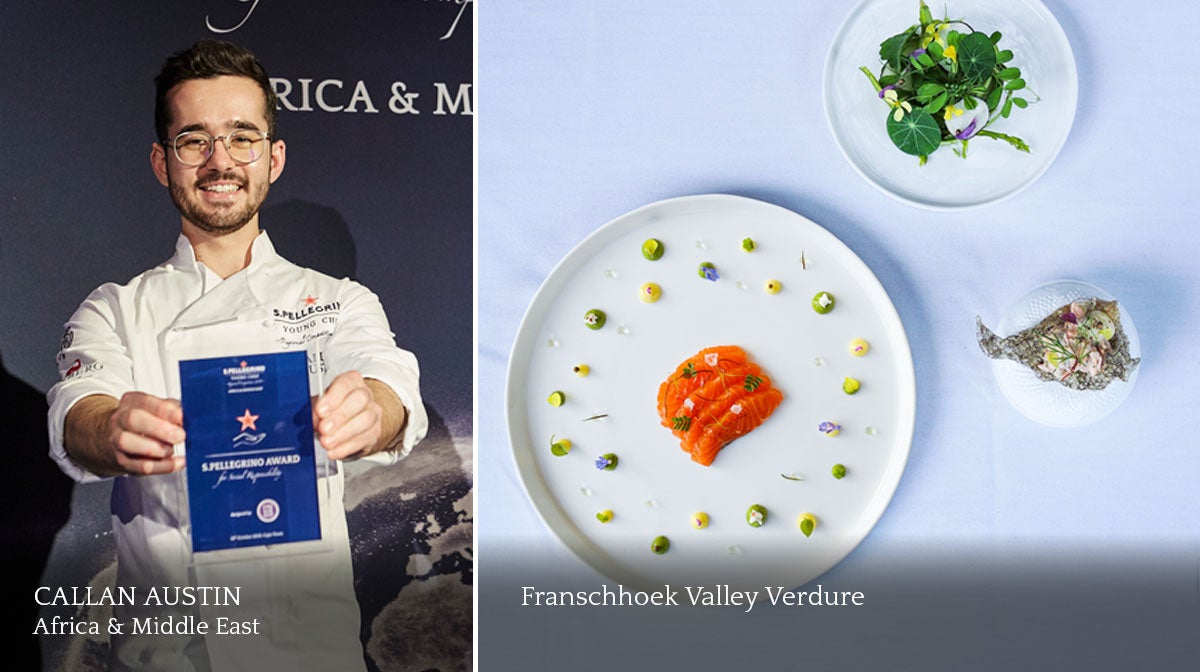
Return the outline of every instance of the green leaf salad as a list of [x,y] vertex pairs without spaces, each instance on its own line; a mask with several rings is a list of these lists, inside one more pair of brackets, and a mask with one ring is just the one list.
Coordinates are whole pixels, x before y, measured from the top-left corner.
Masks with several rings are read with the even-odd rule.
[[922,0],[919,11],[919,22],[898,34],[887,38],[879,45],[880,69],[878,76],[866,66],[860,68],[889,108],[886,124],[888,136],[900,151],[918,157],[921,166],[938,147],[951,145],[956,155],[966,158],[969,140],[982,136],[1006,142],[1019,151],[1028,153],[1031,149],[1021,138],[990,130],[992,123],[1010,116],[1014,108],[1023,109],[1039,99],[1034,94],[1031,101],[1020,69],[1010,65],[1014,53],[1000,48],[1001,32],[986,34],[976,30],[962,20],[934,19],[927,5]]

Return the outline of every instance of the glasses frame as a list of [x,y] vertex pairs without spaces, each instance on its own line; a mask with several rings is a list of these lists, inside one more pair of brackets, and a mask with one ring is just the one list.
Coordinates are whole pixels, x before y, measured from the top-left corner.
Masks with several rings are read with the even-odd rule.
[[[271,152],[269,146],[272,141],[271,137],[268,133],[254,129],[238,129],[222,135],[215,136],[205,131],[198,130],[184,131],[179,133],[170,140],[161,140],[162,144],[171,148],[173,153],[180,164],[190,167],[202,166],[210,160],[215,150],[217,141],[221,142],[230,158],[239,165],[249,165],[255,163]],[[262,133],[262,138],[268,145],[269,150],[249,161],[240,160],[232,155],[228,142],[229,137],[241,133]],[[179,155],[178,142],[182,136],[196,134],[207,136],[210,140],[204,159],[198,163],[190,163],[186,161]]]

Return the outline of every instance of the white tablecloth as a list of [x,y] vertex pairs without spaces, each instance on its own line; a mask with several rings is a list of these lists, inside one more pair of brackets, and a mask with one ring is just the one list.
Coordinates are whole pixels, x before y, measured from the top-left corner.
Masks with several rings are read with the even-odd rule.
[[[1193,70],[1198,6],[1177,0],[1154,4],[1047,2],[1071,41],[1079,71],[1079,106],[1067,145],[1045,176],[1013,199],[963,213],[926,211],[895,201],[860,178],[838,151],[823,114],[821,84],[825,55],[850,2],[611,2],[482,3],[479,8],[478,202],[478,534],[481,670],[535,655],[550,669],[568,669],[595,654],[605,636],[617,663],[636,668],[654,656],[621,656],[622,631],[562,636],[591,617],[585,610],[538,612],[526,639],[506,630],[502,645],[488,639],[502,617],[522,618],[518,595],[488,596],[488,579],[520,566],[589,572],[544,526],[522,488],[511,457],[503,408],[506,363],[524,310],[553,265],[592,230],[627,211],[662,198],[705,193],[728,193],[758,198],[799,212],[834,233],[864,260],[886,288],[907,330],[917,375],[917,425],[907,469],[887,511],[863,544],[820,581],[841,586],[873,585],[878,604],[894,593],[883,579],[896,559],[941,568],[991,559],[998,602],[1026,571],[1059,585],[1074,574],[1110,577],[1064,592],[1070,627],[1041,615],[1043,630],[1017,628],[1006,610],[984,619],[922,577],[927,602],[914,620],[897,597],[887,612],[863,609],[808,623],[823,641],[842,642],[832,649],[790,641],[766,648],[772,663],[813,661],[820,667],[876,660],[846,642],[890,641],[901,669],[975,669],[1042,663],[1102,668],[1151,643],[1151,628],[1178,638],[1187,661],[1197,661],[1200,454],[1195,415],[1200,359],[1198,196],[1193,121],[1200,100]],[[1029,421],[1007,403],[974,339],[975,314],[994,326],[1008,306],[1038,284],[1063,277],[1085,280],[1115,295],[1137,322],[1143,353],[1139,379],[1125,404],[1099,423],[1076,429],[1050,429]],[[721,630],[671,650],[716,666],[741,664],[754,641],[724,641]],[[1080,593],[1101,592],[1119,578],[1127,595],[1091,613],[1079,604]],[[927,651],[912,634],[888,636],[898,621],[929,636]],[[655,617],[689,626],[697,616],[660,610]],[[729,619],[733,633],[748,623],[772,633],[775,623]],[[1151,613],[1132,611],[1133,595],[1144,595]],[[1060,657],[1020,657],[1021,646]],[[955,646],[936,634],[951,624]],[[1051,559],[1055,569],[1024,566]],[[934,649],[962,653],[929,658]]]

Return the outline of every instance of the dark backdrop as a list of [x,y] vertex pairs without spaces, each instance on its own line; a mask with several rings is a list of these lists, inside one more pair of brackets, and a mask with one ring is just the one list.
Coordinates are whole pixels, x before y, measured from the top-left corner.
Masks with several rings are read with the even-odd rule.
[[[422,366],[422,391],[431,416],[431,434],[408,461],[351,478],[348,507],[364,621],[363,637],[376,670],[460,669],[470,663],[472,364],[472,41],[475,5],[468,0],[345,0],[335,3],[288,0],[200,0],[81,2],[6,2],[0,12],[0,307],[0,349],[7,435],[4,447],[18,469],[5,526],[6,547],[22,560],[13,607],[32,625],[39,614],[31,592],[38,585],[79,585],[111,579],[113,558],[105,484],[74,487],[47,459],[44,392],[56,381],[55,358],[63,323],[91,290],[105,281],[123,282],[171,256],[180,217],[150,170],[148,156],[153,137],[153,77],[166,56],[202,38],[230,39],[254,50],[287,98],[279,113],[279,136],[288,143],[288,165],[267,199],[260,221],[284,256],[327,273],[357,279],[379,294],[400,345],[416,354]],[[85,669],[105,652],[104,639],[29,636],[23,654],[43,657],[43,669]],[[68,610],[42,610],[41,615],[88,616]]]

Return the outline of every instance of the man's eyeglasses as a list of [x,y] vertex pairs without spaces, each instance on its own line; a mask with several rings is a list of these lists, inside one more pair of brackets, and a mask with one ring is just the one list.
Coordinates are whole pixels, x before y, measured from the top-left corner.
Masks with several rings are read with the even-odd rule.
[[200,166],[207,162],[213,152],[217,140],[224,144],[226,151],[233,160],[242,165],[253,163],[267,153],[269,136],[261,131],[248,129],[235,131],[223,136],[214,136],[202,131],[190,131],[181,133],[172,140],[162,143],[172,147],[179,162],[187,166]]

